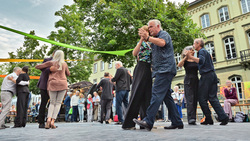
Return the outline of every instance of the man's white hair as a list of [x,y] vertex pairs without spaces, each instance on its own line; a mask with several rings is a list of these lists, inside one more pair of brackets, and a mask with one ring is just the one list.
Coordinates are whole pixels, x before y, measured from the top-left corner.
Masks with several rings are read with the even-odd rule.
[[118,65],[123,66],[121,61],[116,61],[115,65],[120,64]]
[[22,69],[19,67],[15,67],[13,70],[13,72],[17,72],[15,71]]
[[179,91],[179,87],[178,86],[174,86],[174,89],[178,88]]
[[153,19],[152,21],[151,19],[148,23],[148,26],[150,22],[154,22],[156,26],[159,25],[159,26],[162,31],[161,22],[157,19]]

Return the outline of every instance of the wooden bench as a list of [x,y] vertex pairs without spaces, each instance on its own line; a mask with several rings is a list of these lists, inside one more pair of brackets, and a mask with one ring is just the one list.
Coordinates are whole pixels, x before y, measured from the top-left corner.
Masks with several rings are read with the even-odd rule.
[[[248,101],[250,101],[249,99],[241,99],[243,100],[239,100],[239,103],[235,105],[232,105],[230,106],[235,108],[232,108],[232,111],[234,111],[234,116],[236,113],[236,108],[234,107],[239,107],[240,111],[243,111],[245,106],[246,108],[247,106],[247,112],[249,112],[249,108],[250,104]],[[221,100],[220,102],[222,107],[224,107],[224,101]],[[209,103],[208,103],[210,110],[212,107],[210,103]],[[197,106],[197,109],[201,109],[201,107],[199,106]],[[198,113],[196,112],[197,120],[198,118]],[[244,114],[249,114],[247,113],[246,113]]]

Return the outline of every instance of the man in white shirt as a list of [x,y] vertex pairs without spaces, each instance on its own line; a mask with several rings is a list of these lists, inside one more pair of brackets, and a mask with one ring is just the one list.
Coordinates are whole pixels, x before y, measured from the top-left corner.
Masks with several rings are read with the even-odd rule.
[[97,121],[98,117],[98,112],[100,100],[100,98],[97,92],[92,93],[94,94],[93,100],[94,104],[94,121]]
[[79,91],[76,91],[76,94],[72,96],[70,103],[71,108],[73,108],[73,110],[71,118],[71,122],[75,122],[73,121],[77,122],[77,117],[78,109],[79,95]]
[[16,67],[13,69],[13,73],[10,74],[5,77],[2,83],[1,90],[1,96],[2,108],[3,106],[2,111],[0,115],[0,129],[10,128],[9,127],[9,126],[4,125],[5,121],[4,123],[6,117],[10,110],[12,97],[16,94],[16,84],[8,78],[13,78],[15,80],[19,77],[17,76],[21,73],[21,69],[20,67]]

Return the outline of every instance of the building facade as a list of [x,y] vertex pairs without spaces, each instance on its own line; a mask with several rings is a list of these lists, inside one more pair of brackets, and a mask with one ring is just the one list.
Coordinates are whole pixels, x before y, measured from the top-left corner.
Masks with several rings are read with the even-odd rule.
[[[218,85],[225,85],[226,80],[231,80],[235,85],[237,89],[239,98],[242,99],[244,98],[244,91],[243,87],[242,82],[250,81],[250,72],[249,68],[250,58],[250,0],[197,0],[189,4],[188,10],[188,14],[197,25],[202,28],[202,32],[206,35],[207,39],[205,39],[205,47],[210,53],[212,55],[214,64],[218,78]],[[178,68],[179,69],[177,74],[173,81],[173,85],[179,85],[182,89],[185,73],[184,69]],[[178,62],[178,54],[176,57],[177,64]]]

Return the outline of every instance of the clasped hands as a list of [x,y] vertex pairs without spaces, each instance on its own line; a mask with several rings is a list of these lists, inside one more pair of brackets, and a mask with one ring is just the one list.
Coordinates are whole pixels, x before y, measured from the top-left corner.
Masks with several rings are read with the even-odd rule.
[[149,35],[149,33],[143,29],[141,28],[139,28],[138,33],[138,35],[142,38],[140,39],[146,40],[147,40],[147,39]]

